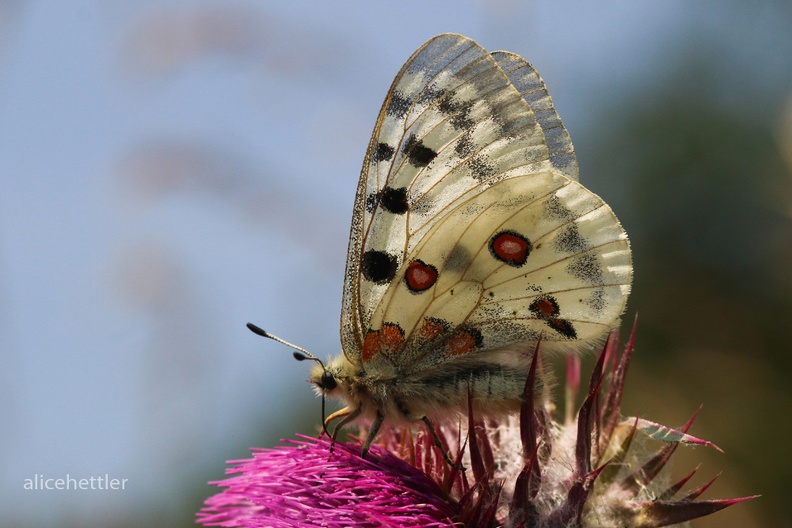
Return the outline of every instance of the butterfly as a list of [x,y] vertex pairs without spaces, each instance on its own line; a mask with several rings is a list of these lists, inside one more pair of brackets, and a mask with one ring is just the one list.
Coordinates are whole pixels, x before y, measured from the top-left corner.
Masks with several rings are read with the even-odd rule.
[[[617,325],[630,291],[632,264],[628,237],[611,209],[603,200],[578,183],[578,168],[571,140],[537,71],[520,56],[502,51],[490,53],[468,38],[454,34],[441,34],[422,45],[401,68],[387,94],[365,156],[353,209],[341,314],[342,354],[325,364],[300,347],[294,357],[317,361],[309,379],[321,394],[342,399],[347,406],[325,419],[324,427],[338,419],[333,438],[341,426],[361,417],[372,421],[362,451],[364,458],[383,423],[427,422],[433,432],[429,419],[468,411],[469,394],[474,412],[493,415],[519,411],[534,345],[541,339],[542,347],[576,353],[598,341]],[[253,331],[275,338],[251,324]]]

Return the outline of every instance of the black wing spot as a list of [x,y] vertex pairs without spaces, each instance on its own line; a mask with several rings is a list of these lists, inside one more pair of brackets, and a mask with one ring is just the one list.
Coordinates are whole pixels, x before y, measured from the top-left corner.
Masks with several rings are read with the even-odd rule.
[[461,327],[447,338],[444,349],[446,355],[450,356],[457,355],[466,354],[482,347],[483,341],[483,337],[481,331],[473,327]]
[[547,295],[536,298],[529,306],[529,310],[540,319],[548,319],[557,316],[560,312],[559,306],[555,298],[548,295]]
[[361,264],[361,271],[365,279],[380,285],[388,283],[394,278],[398,263],[397,257],[382,251],[372,250],[368,250],[362,255]]
[[601,313],[605,307],[607,303],[606,295],[604,290],[600,289],[593,291],[589,297],[583,302],[588,306],[596,313]]
[[498,233],[491,238],[488,245],[491,255],[497,260],[514,267],[519,267],[525,264],[529,255],[533,249],[530,241],[526,236],[511,230],[506,230]]
[[407,212],[409,207],[407,199],[407,190],[405,186],[397,189],[386,187],[380,192],[380,202],[385,210],[395,214],[401,215]]
[[471,103],[464,103],[461,107],[459,112],[452,117],[450,121],[453,127],[458,130],[462,130],[469,129],[475,125],[475,121],[470,116],[470,110],[474,104]]
[[443,97],[446,93],[445,89],[440,87],[435,84],[431,84],[426,86],[420,94],[417,99],[417,103],[421,105],[428,105],[430,104],[439,98]]
[[395,148],[385,143],[380,142],[377,146],[374,153],[373,159],[375,162],[390,161],[393,157],[395,152]]
[[367,212],[373,213],[377,206],[379,205],[380,199],[379,193],[375,192],[371,192],[366,196],[365,207]]
[[476,155],[467,163],[471,171],[473,178],[479,181],[485,181],[495,174],[495,167],[491,161],[485,155]]
[[408,159],[411,164],[416,167],[424,167],[430,163],[437,155],[437,152],[425,146],[421,141],[416,139],[415,135],[411,134],[408,138],[403,148],[403,153],[408,156]]
[[546,217],[552,219],[556,219],[569,221],[574,219],[574,213],[562,204],[561,201],[557,195],[553,195],[546,203],[544,212]]
[[404,275],[404,280],[409,290],[413,293],[420,293],[425,291],[432,287],[436,282],[438,277],[438,272],[436,267],[426,263],[417,258],[409,264]]
[[473,141],[472,133],[468,131],[461,136],[456,142],[454,149],[457,155],[461,158],[466,158],[471,155],[474,150],[475,145]]
[[470,112],[474,104],[469,101],[459,101],[455,98],[456,94],[450,91],[438,104],[438,110],[445,115],[450,117],[450,122],[453,127],[458,130],[463,130],[471,128],[475,124],[474,120],[470,118]]
[[574,340],[577,336],[575,328],[568,320],[557,317],[561,311],[557,301],[554,297],[548,295],[544,295],[533,301],[529,306],[529,310],[539,319],[544,320],[547,325],[564,337]]
[[411,99],[403,95],[400,91],[396,90],[392,95],[385,114],[401,119],[404,118],[411,105]]
[[589,243],[580,233],[577,224],[571,222],[564,231],[560,233],[554,242],[554,246],[559,252],[574,253],[580,252],[589,248]]
[[577,336],[576,331],[572,324],[568,320],[557,318],[552,318],[547,321],[548,326],[556,331],[563,336],[574,340]]
[[437,107],[440,112],[447,116],[449,116],[457,112],[460,106],[460,105],[454,98],[456,94],[454,91],[449,91],[443,99],[439,102]]
[[602,284],[603,281],[602,268],[596,256],[589,254],[584,254],[570,263],[567,267],[568,272],[575,277],[590,284]]

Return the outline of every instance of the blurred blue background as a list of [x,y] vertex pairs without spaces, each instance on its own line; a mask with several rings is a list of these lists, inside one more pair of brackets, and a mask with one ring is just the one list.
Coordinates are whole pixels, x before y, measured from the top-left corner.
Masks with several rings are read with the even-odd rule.
[[[400,66],[421,43],[439,32],[461,32],[490,50],[505,49],[522,55],[540,71],[577,148],[582,182],[612,205],[632,238],[637,278],[625,322],[640,312],[637,344],[624,411],[673,426],[682,425],[701,403],[705,406],[691,433],[712,440],[727,452],[686,449],[674,467],[678,478],[703,461],[696,485],[724,471],[705,499],[764,493],[764,497],[696,522],[693,526],[781,526],[789,513],[784,498],[792,487],[792,457],[789,453],[792,358],[792,38],[792,10],[787,2],[636,2],[562,3],[547,1],[336,2],[3,0],[0,8],[0,526],[189,526],[203,500],[216,491],[205,482],[223,477],[225,459],[246,458],[250,446],[268,447],[298,431],[311,434],[319,421],[319,404],[304,381],[308,372],[286,349],[252,335],[243,325],[250,320],[322,356],[339,352],[338,319],[351,207],[365,147],[385,93]],[[24,491],[23,482],[37,474],[59,479],[67,474],[79,478],[102,475],[129,479],[125,491]]]

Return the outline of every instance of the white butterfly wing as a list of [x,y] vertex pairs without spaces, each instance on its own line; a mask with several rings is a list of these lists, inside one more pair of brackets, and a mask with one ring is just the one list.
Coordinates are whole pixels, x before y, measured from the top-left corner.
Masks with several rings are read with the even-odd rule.
[[[547,161],[547,151],[542,134],[530,109],[488,53],[472,41],[459,35],[440,35],[427,42],[408,60],[394,80],[378,117],[364,163],[354,206],[342,308],[341,329],[342,344],[347,357],[359,354],[373,313],[409,248],[448,205],[465,193],[473,193],[492,167],[482,149],[499,150],[504,164],[509,153],[513,158],[512,165],[531,163],[538,165]],[[482,143],[481,138],[493,139],[492,144]]]
[[[629,290],[631,268],[628,243],[620,225],[603,201],[575,182],[577,167],[572,146],[541,79],[532,67],[515,55],[499,52],[491,55],[468,38],[441,34],[419,49],[397,75],[380,113],[364,163],[354,209],[342,311],[342,342],[345,354],[356,365],[378,356],[403,368],[433,351],[436,358],[533,340],[543,331],[553,340],[583,340],[599,335],[618,320]],[[538,122],[531,105],[540,113]]]

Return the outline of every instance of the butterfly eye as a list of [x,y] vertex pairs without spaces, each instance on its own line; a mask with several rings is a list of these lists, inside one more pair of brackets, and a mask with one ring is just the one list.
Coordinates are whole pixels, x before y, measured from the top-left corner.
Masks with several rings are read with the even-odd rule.
[[323,389],[327,391],[331,391],[337,387],[337,382],[334,376],[330,372],[324,371],[321,376],[319,386]]

